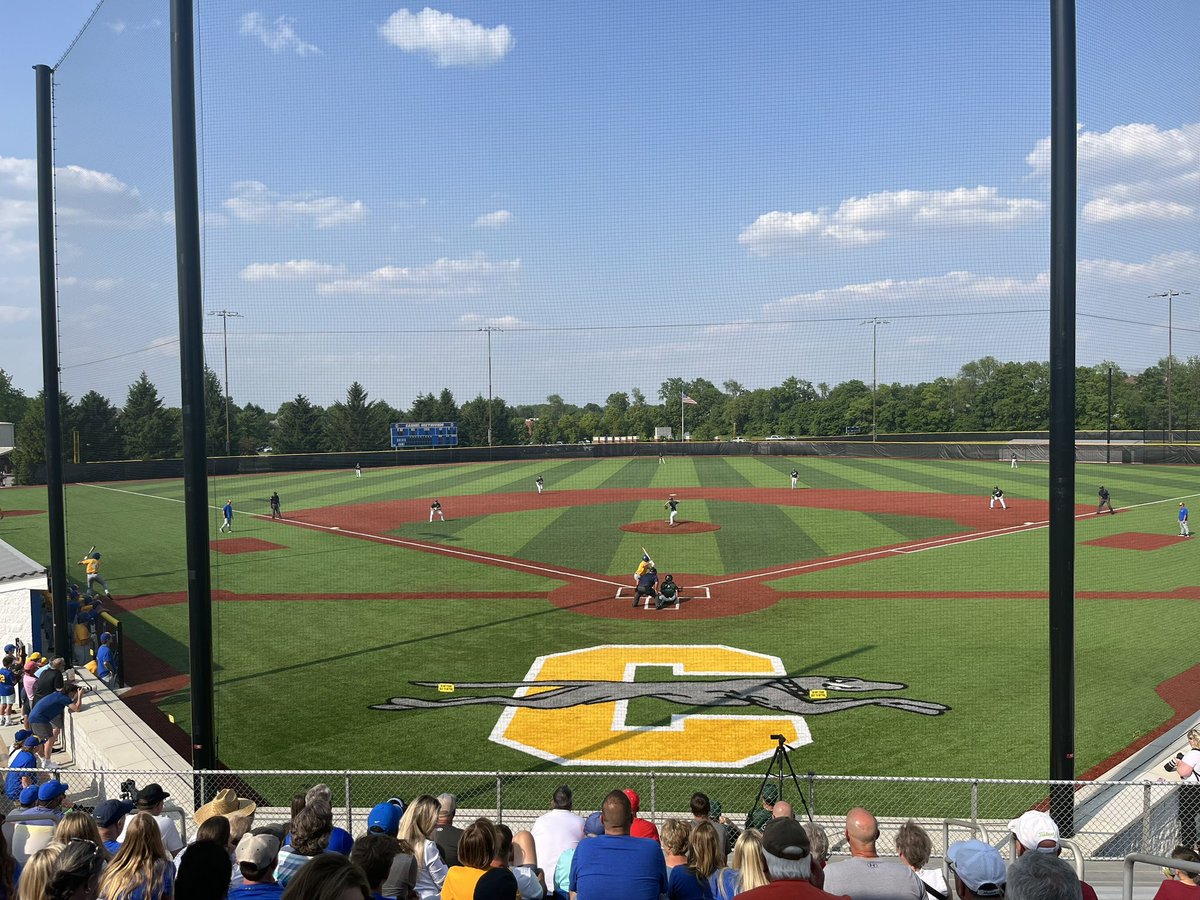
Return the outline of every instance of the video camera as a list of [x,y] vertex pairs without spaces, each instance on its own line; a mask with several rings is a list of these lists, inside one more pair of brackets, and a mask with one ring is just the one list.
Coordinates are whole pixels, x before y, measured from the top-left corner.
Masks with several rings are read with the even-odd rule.
[[1167,762],[1163,767],[1166,772],[1173,773],[1177,770],[1177,761],[1183,759],[1184,753],[1181,752],[1176,754],[1175,759]]

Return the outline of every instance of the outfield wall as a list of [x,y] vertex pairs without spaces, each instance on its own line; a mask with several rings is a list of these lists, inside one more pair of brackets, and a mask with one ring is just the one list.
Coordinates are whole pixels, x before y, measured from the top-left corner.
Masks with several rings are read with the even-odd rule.
[[[210,476],[346,469],[419,465],[641,456],[758,456],[911,459],[1007,460],[1014,448],[1022,461],[1046,460],[1048,446],[1035,435],[1023,433],[1018,437],[994,433],[989,441],[880,440],[728,441],[671,443],[523,445],[319,454],[279,454],[211,458],[207,463]],[[1200,464],[1200,445],[1165,445],[1114,441],[1110,446],[1082,434],[1076,447],[1076,460],[1083,463]],[[64,464],[64,477],[68,483],[142,480],[183,477],[183,464],[181,459]],[[44,483],[44,466],[36,474],[39,483]]]

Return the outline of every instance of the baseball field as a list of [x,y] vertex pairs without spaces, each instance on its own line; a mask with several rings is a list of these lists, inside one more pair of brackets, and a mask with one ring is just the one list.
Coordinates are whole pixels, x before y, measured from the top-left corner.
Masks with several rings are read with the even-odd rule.
[[[1047,473],[1045,465],[957,461],[654,456],[364,469],[232,477],[210,481],[219,756],[234,768],[541,770],[559,765],[735,771],[759,770],[783,733],[807,770],[839,774],[1043,777],[1047,768]],[[1192,471],[1179,467],[1081,465],[1077,472],[1077,772],[1093,774],[1200,704],[1200,671],[1190,637],[1200,586],[1194,546],[1178,534],[1178,505],[1197,494]],[[186,746],[188,642],[181,483],[156,481],[71,485],[66,492],[71,563],[96,543],[128,640],[129,702]],[[0,537],[37,559],[48,559],[44,490],[5,489]],[[644,551],[681,586],[681,600],[661,610],[634,604],[633,573]],[[1118,514],[1095,515],[1098,485],[1107,485]],[[235,509],[231,534],[218,531],[226,499]],[[668,526],[665,501],[675,494],[679,523]],[[432,499],[440,498],[446,521],[428,521]],[[989,506],[996,485],[1004,489],[1007,509]],[[279,493],[283,519],[270,518],[271,492]]]

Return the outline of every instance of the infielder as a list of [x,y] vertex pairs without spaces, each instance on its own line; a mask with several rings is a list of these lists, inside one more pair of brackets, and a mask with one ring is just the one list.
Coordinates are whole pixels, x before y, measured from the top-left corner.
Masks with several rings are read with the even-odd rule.
[[1179,519],[1180,536],[1186,537],[1191,535],[1188,522],[1189,511],[1184,502],[1179,503],[1178,521]]
[[798,483],[799,474],[798,470],[794,469],[790,473],[791,489],[796,490]]
[[543,476],[539,474],[535,481],[536,488],[538,494],[542,494],[544,490],[544,481]]
[[668,524],[673,527],[677,524],[676,520],[678,512],[678,503],[675,494],[670,494],[668,499],[664,505],[664,509],[669,510],[669,515]]
[[441,521],[445,522],[445,519],[439,499],[434,499],[430,507],[429,522],[432,523],[434,519],[435,515],[439,517]]
[[1104,486],[1100,486],[1098,493],[1099,501],[1097,511],[1097,515],[1101,514],[1104,508],[1107,507],[1111,515],[1116,513],[1112,506],[1109,492]]
[[93,586],[97,584],[102,588],[105,596],[111,597],[111,593],[105,580],[99,571],[101,553],[93,551],[82,559],[78,564],[85,566],[86,576],[86,587],[88,591],[93,590]]
[[997,486],[995,486],[992,492],[989,508],[994,508],[997,503],[999,503],[1002,509],[1007,509],[1006,503],[1004,497],[1004,492]]

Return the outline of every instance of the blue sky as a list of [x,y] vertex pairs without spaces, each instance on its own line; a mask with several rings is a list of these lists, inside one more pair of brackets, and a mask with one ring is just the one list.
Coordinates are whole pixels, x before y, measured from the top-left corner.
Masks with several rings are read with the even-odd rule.
[[[206,309],[239,311],[228,324],[233,399],[274,406],[300,392],[328,404],[355,378],[396,406],[448,385],[461,400],[486,391],[485,326],[503,329],[492,338],[495,391],[513,402],[537,402],[553,391],[578,404],[637,386],[651,397],[669,376],[772,386],[791,374],[818,383],[870,377],[870,316],[880,316],[879,379],[910,382],[952,373],[970,358],[1046,359],[1048,247],[1048,31],[1045,2],[694,3],[678,8],[631,2],[535,4],[460,2],[408,6],[373,1],[350,4],[203,2],[199,6]],[[56,75],[59,234],[65,389],[76,397],[92,387],[118,400],[143,368],[169,397],[177,396],[166,3],[107,0]],[[1080,13],[1080,362],[1110,358],[1135,371],[1166,354],[1165,305],[1145,298],[1167,288],[1195,291],[1175,301],[1175,355],[1200,354],[1200,70],[1190,62],[1200,30],[1189,0],[1129,8],[1115,2],[1086,3]],[[89,5],[16,3],[2,13],[0,110],[0,363],[31,393],[39,383],[35,232],[29,222],[33,61],[55,62],[91,9]],[[220,320],[210,317],[209,363],[222,372]]]

